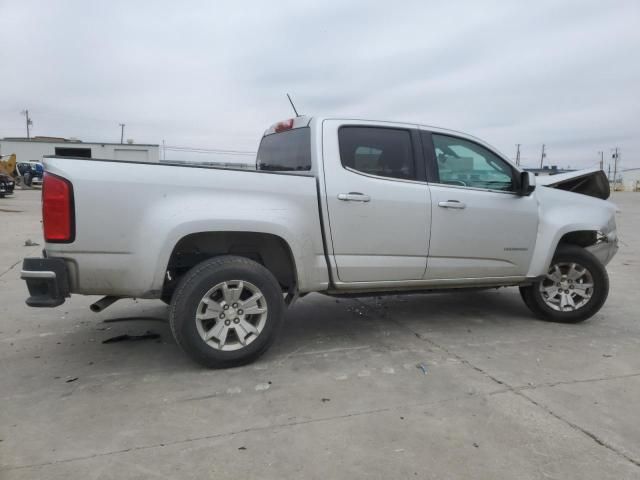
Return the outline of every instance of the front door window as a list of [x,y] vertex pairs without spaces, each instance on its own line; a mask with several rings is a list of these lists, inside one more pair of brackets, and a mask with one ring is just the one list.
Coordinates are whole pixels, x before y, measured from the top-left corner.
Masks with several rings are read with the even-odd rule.
[[486,148],[474,142],[464,139],[446,135],[434,134],[432,135],[435,152],[437,171],[439,179],[437,183],[484,189],[503,191],[514,191],[513,170],[511,166],[495,154]]

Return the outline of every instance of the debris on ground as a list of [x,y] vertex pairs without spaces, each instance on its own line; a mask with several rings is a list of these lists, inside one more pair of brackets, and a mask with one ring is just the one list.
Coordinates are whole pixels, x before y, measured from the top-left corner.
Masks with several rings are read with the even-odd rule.
[[246,450],[248,449],[244,446],[242,446],[237,449],[239,450]]
[[330,400],[330,398],[323,398],[320,400],[324,403],[329,402]]
[[364,308],[354,307],[349,306],[348,308],[347,306],[347,311],[348,311],[362,317],[365,313]]
[[156,339],[160,338],[160,335],[154,332],[150,331],[146,331],[143,335],[133,335],[125,334],[112,337],[102,341],[103,345],[104,344],[116,343],[126,341],[136,341]]
[[420,369],[423,373],[425,376],[427,373],[427,368],[426,364],[422,363],[420,363],[416,365],[416,368]]
[[24,244],[24,246],[29,247],[35,246],[39,246],[40,244],[36,242],[34,242],[30,239],[27,239]]
[[68,379],[64,382],[67,383],[71,383],[77,381],[79,377],[73,377]]
[[110,323],[130,321],[153,321],[166,322],[166,320],[162,318],[158,317],[149,317],[135,316],[130,317],[123,317],[103,320],[103,323]]

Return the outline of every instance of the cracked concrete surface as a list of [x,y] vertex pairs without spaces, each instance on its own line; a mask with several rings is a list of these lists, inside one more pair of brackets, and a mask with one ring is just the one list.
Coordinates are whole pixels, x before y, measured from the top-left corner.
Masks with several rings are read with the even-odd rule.
[[[258,363],[233,370],[209,371],[190,363],[173,343],[167,323],[167,308],[158,301],[121,301],[97,315],[87,309],[93,298],[75,297],[57,309],[28,309],[24,304],[26,289],[18,277],[20,257],[37,254],[41,247],[22,247],[27,237],[41,244],[38,191],[19,191],[13,199],[3,199],[3,207],[23,213],[1,212],[5,232],[0,239],[0,404],[0,479],[244,478],[366,478],[503,479],[572,478],[640,478],[640,415],[636,412],[640,391],[640,331],[635,283],[639,272],[640,194],[616,194],[614,198],[623,211],[618,219],[623,246],[609,268],[612,283],[609,301],[597,316],[582,325],[558,325],[533,320],[514,289],[459,294],[413,295],[347,300],[309,295],[288,311],[285,330],[272,349]],[[163,340],[101,344],[102,340],[125,333],[140,334],[149,330],[159,333]],[[425,364],[426,375],[415,365]]]

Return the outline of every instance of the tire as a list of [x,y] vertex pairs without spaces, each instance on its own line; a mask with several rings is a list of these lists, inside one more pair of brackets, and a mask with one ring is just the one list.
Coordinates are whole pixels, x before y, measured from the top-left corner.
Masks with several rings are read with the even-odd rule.
[[[599,311],[607,299],[609,288],[609,282],[608,275],[604,266],[598,259],[585,249],[574,245],[561,245],[552,260],[549,274],[531,285],[520,287],[520,292],[525,303],[536,316],[544,320],[562,323],[579,323],[591,317]],[[562,291],[565,287],[569,295],[563,295]],[[575,283],[571,278],[576,278]],[[592,284],[591,288],[585,287]],[[551,290],[551,294],[545,293]]]
[[244,365],[257,359],[271,346],[281,328],[285,306],[281,288],[275,277],[263,266],[248,258],[233,256],[221,256],[201,262],[184,275],[173,294],[169,316],[170,324],[175,340],[188,356],[205,367],[214,368],[226,368]]
[[172,298],[172,294],[168,294],[170,295],[163,294],[160,298],[160,300],[164,303],[169,306],[171,305]]
[[526,306],[530,308],[528,302],[527,298],[525,294],[526,290],[529,286],[524,287],[524,286],[519,288],[520,295],[522,299]]
[[32,182],[32,178],[31,174],[27,173],[24,176],[24,185],[28,187],[31,187]]

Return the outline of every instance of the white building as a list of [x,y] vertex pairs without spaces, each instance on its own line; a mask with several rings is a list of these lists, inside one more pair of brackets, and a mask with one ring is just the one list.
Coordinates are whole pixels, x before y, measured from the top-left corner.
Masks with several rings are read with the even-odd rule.
[[38,136],[30,139],[22,138],[6,138],[0,139],[0,156],[15,154],[18,162],[37,161],[42,161],[42,157],[46,155],[52,155],[89,158],[147,162],[159,162],[159,146],[155,144],[149,144],[94,142],[89,143],[74,139],[69,139],[57,137],[44,137]]
[[632,169],[623,170],[621,175],[624,191],[640,191],[640,168],[630,168]]

